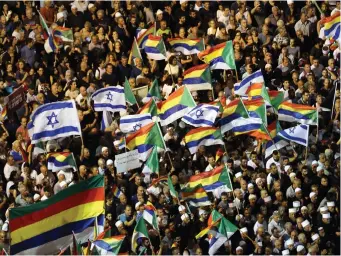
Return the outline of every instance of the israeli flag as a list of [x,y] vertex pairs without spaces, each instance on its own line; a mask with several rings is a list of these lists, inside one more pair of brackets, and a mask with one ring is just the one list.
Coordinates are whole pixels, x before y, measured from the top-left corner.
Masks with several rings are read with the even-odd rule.
[[303,124],[283,130],[279,132],[278,131],[278,136],[279,136],[287,140],[292,141],[296,143],[307,147],[308,146],[309,126],[310,125],[304,125]]
[[142,127],[152,122],[152,118],[150,113],[146,113],[148,114],[142,114],[130,115],[124,116],[120,118],[120,130],[124,133],[132,133],[137,131]]
[[93,93],[91,97],[94,102],[94,107],[95,111],[105,111],[116,112],[125,111],[126,109],[125,99],[124,88],[120,86],[111,86],[109,87],[103,88],[98,90]]
[[72,100],[67,101],[53,103],[45,104],[37,108],[31,116],[31,120],[28,124],[28,130],[32,145],[41,141],[46,141],[58,138],[65,137],[73,135],[81,135],[80,121],[79,120],[75,102]]
[[103,113],[100,129],[102,130],[100,131],[105,131],[105,129],[109,127],[113,121],[112,117],[110,112],[106,111],[103,111]]
[[192,109],[192,110],[183,116],[182,121],[186,123],[195,127],[209,127],[213,126],[219,110],[219,106],[214,106],[207,104],[200,104]]
[[268,158],[272,154],[274,150],[279,150],[284,147],[285,147],[290,144],[289,143],[281,138],[282,137],[276,136],[271,140],[273,141],[269,141],[266,143],[265,158]]
[[240,83],[235,83],[234,86],[235,94],[242,95],[246,95],[246,93],[251,84],[258,83],[262,83],[264,82],[264,78],[262,74],[261,70],[257,70],[257,71],[253,73],[247,77],[243,79]]

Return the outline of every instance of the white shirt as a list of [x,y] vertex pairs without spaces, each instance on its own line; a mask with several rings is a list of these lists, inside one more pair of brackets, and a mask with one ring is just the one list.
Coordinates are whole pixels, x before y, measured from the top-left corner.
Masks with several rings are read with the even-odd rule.
[[257,220],[253,228],[255,236],[256,235],[257,231],[259,227],[264,227],[265,228],[263,224],[258,223],[258,222]]
[[8,179],[9,181],[10,176],[13,171],[19,172],[19,171],[18,167],[14,166],[10,166],[7,162],[4,168],[4,175],[7,181]]
[[214,169],[214,167],[212,167],[209,163],[205,170],[205,172],[206,172],[210,171]]
[[275,161],[273,157],[271,157],[266,163],[266,169],[270,169],[271,164],[274,163],[275,163],[277,167],[279,172],[281,172],[280,163]]

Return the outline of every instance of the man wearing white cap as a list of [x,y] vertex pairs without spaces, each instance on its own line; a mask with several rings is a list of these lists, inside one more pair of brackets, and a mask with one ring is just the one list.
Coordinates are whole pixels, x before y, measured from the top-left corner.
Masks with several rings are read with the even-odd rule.
[[296,251],[297,249],[297,255],[305,255],[305,249],[303,245],[298,245]]
[[64,186],[66,184],[65,173],[62,169],[61,171],[59,171],[57,175],[58,179],[58,181],[54,186],[54,194],[56,194],[63,189],[62,183],[62,181]]
[[[297,188],[301,188],[301,181],[300,179],[296,179],[294,178],[291,186],[287,189],[286,193],[286,197],[289,199],[290,198],[294,198],[295,196],[295,189]],[[291,175],[290,173],[290,177],[291,179]],[[293,172],[292,174],[294,174]]]
[[311,230],[311,226],[309,221],[308,220],[304,220],[301,224],[305,232],[310,232]]

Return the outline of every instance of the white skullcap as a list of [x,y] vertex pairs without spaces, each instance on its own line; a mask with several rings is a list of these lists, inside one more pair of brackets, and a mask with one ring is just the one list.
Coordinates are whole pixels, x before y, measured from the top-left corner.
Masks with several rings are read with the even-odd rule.
[[48,199],[48,198],[45,194],[42,198],[41,196],[41,201],[44,201]]
[[264,198],[264,202],[266,202],[266,203],[271,201],[271,196],[268,196]]
[[58,12],[60,13],[57,13],[57,20],[58,20],[64,17],[63,13],[62,12]]
[[189,218],[189,215],[186,213],[185,213],[181,215],[181,220],[183,221],[187,218]]
[[118,18],[122,16],[123,15],[119,12],[118,11],[115,15],[115,18]]
[[60,184],[60,187],[63,187],[67,185],[68,184],[64,181],[60,182],[59,186]]
[[206,214],[207,212],[205,210],[201,209],[199,209],[199,216],[203,214]]
[[311,224],[310,223],[308,220],[306,220],[301,223],[303,227],[303,228]]
[[257,198],[256,195],[252,194],[250,194],[248,198],[249,198],[249,200],[253,198]]
[[88,3],[88,8],[89,10],[96,5],[92,4],[94,3],[90,3],[89,5]]
[[180,212],[185,210],[186,209],[185,206],[181,205],[178,207],[178,211]]
[[328,210],[329,209],[325,206],[324,206],[320,208],[320,212],[323,212]]
[[73,3],[71,6],[71,10],[72,9],[76,8],[77,10],[77,5],[76,7]]
[[287,0],[287,4],[289,5],[294,3],[294,0]]
[[156,13],[156,15],[163,14],[163,10],[162,12],[159,8]]
[[237,214],[235,218],[237,220],[235,221],[240,221],[243,217],[243,215],[241,214]]
[[292,177],[296,177],[296,174],[292,172],[293,173],[290,173],[289,177],[292,178]]
[[123,222],[119,220],[119,221],[116,222],[115,225],[117,228],[121,226],[122,224],[123,226]]
[[256,180],[256,184],[258,184],[261,180],[261,178],[257,178]]
[[273,67],[272,66],[272,65],[268,63],[265,65],[265,69]]
[[101,151],[102,153],[106,150],[108,150],[108,147],[102,147]]
[[290,237],[285,243],[287,246],[295,244],[294,243],[294,242]]
[[322,171],[325,169],[323,167],[319,165],[317,168],[317,172]]
[[248,189],[250,187],[254,187],[253,183],[249,183],[248,185]]
[[302,205],[301,210],[306,209],[308,209],[307,206],[303,206]]
[[292,167],[290,165],[286,165],[284,168],[285,172],[289,172],[287,171]]
[[113,146],[119,146],[120,142],[120,140],[115,140],[113,144],[115,145]]
[[237,250],[235,251],[242,250],[244,249],[240,246],[239,246],[235,249]]
[[301,188],[296,188],[295,191],[295,193],[297,193],[301,191]]
[[290,251],[287,249],[282,251],[282,255],[290,255]]
[[66,173],[62,170],[58,172],[57,176],[62,175],[64,175],[64,177]]
[[298,245],[297,248],[297,252],[299,252],[303,250],[304,250],[304,246],[300,245]]
[[138,202],[135,204],[135,209],[139,208],[141,204],[142,203]]
[[311,192],[309,195],[310,198],[314,197],[316,194],[315,192]]
[[247,233],[248,231],[246,227],[244,227],[240,229],[240,232],[243,233]]
[[318,165],[318,161],[314,160],[312,163],[312,166]]
[[322,214],[322,218],[327,219],[329,219],[331,217],[329,211],[328,213]]
[[293,203],[293,207],[298,208],[300,207],[300,202],[298,201],[294,201]]
[[319,237],[319,235],[317,234],[315,234],[311,237],[313,241],[317,240]]
[[106,162],[107,167],[109,165],[113,165],[114,162],[112,161],[114,160],[108,159]]
[[188,1],[186,0],[180,0],[179,3],[180,1],[180,5]]
[[327,201],[327,206],[330,207],[334,207],[335,206],[335,202],[333,201],[329,201],[328,203]]
[[296,209],[294,208],[289,208],[289,213],[296,213]]
[[40,195],[38,194],[34,194],[34,197],[33,198],[35,201],[39,199],[40,197]]
[[239,172],[235,174],[235,177],[238,178],[242,176],[242,174],[243,173]]

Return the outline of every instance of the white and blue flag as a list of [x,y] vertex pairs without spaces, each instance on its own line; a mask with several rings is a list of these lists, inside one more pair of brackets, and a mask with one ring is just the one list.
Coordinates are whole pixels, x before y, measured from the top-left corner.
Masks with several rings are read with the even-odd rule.
[[94,107],[95,111],[103,111],[118,112],[125,111],[126,109],[125,96],[124,92],[124,88],[120,86],[108,86],[110,87],[103,88],[96,91],[92,94],[91,98],[93,99],[94,103]]
[[258,83],[262,83],[264,82],[264,78],[260,69],[242,80],[240,83],[235,83],[234,86],[234,90],[235,94],[240,95],[246,95],[246,93],[251,84]]
[[265,153],[265,158],[268,158],[275,150],[279,150],[284,147],[285,147],[290,144],[289,143],[281,138],[282,137],[275,136],[272,140],[267,142],[265,148],[266,148]]
[[186,123],[195,127],[209,127],[213,126],[219,110],[219,106],[214,106],[207,104],[200,104],[195,107],[182,118],[182,121]]
[[278,136],[279,136],[287,140],[292,141],[296,143],[307,147],[308,146],[309,126],[310,125],[305,125],[301,124],[294,127],[289,128],[278,132]]
[[81,130],[80,123],[75,103],[72,99],[68,101],[65,101],[45,104],[37,108],[33,113],[31,117],[31,120],[28,124],[28,131],[31,139],[31,143],[34,144],[38,143],[40,141],[46,141],[58,138],[65,137],[73,135],[81,135]]
[[150,113],[145,113],[147,114],[142,114],[130,115],[124,116],[120,118],[120,130],[124,133],[132,133],[137,131],[142,127],[152,122],[152,118]]
[[109,127],[113,121],[111,114],[111,112],[107,111],[103,111],[102,119],[100,129],[102,130],[100,131],[105,131],[105,129]]

